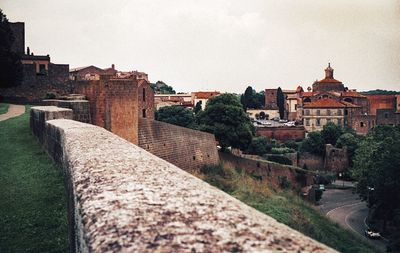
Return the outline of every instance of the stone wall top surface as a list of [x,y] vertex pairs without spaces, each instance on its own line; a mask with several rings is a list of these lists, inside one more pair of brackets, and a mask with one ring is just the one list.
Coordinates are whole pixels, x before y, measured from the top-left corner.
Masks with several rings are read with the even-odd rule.
[[72,112],[72,110],[71,109],[63,108],[55,106],[37,106],[30,108],[35,111],[38,110],[36,111],[49,112]]
[[216,252],[233,251],[258,252],[335,252],[326,246],[315,241],[261,213],[173,165],[99,127],[66,119],[48,120],[46,126],[60,130],[64,152],[63,167],[68,169],[76,201],[76,208],[81,218],[85,242],[90,252],[113,252],[117,251],[128,252]]

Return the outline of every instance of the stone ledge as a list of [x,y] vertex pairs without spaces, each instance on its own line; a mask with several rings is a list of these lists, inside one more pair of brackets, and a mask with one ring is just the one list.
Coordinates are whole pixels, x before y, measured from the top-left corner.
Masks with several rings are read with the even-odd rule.
[[57,129],[60,133],[60,142],[64,152],[62,165],[72,188],[75,210],[70,210],[75,214],[76,250],[80,252],[113,252],[117,251],[130,252],[191,252],[221,252],[225,251],[268,252],[274,251],[293,252],[334,252],[334,251],[242,203],[234,198],[161,159],[101,128],[70,120],[60,119],[47,121],[46,127]]

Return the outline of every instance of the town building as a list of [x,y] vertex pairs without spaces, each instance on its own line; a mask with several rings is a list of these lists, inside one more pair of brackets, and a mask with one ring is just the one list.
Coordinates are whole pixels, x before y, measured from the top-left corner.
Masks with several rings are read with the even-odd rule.
[[159,109],[166,106],[170,106],[174,105],[183,106],[188,108],[192,108],[193,107],[192,100],[192,95],[189,93],[185,93],[181,94],[155,94],[154,97],[155,108],[158,110]]
[[69,80],[69,64],[58,64],[52,63],[49,55],[35,55],[29,47],[25,47],[25,22],[10,22],[9,24],[15,40],[11,46],[11,50],[15,53],[19,55],[22,65],[22,79],[20,85],[1,90],[1,99],[11,102],[23,103],[30,102],[38,102],[49,94],[70,93]]
[[192,95],[192,103],[195,107],[198,102],[202,102],[201,103],[202,110],[204,110],[206,106],[208,100],[213,97],[216,96],[220,95],[220,92],[215,91],[207,92],[199,91],[201,92],[193,92]]
[[[290,120],[296,120],[302,123],[307,131],[320,131],[328,122],[332,122],[341,126],[350,128],[354,130],[359,134],[365,135],[373,127],[377,125],[395,125],[400,124],[400,99],[400,95],[366,95],[348,88],[340,81],[334,78],[334,70],[329,64],[325,71],[325,78],[315,81],[305,92],[300,85],[296,90],[284,90],[285,106],[285,117]],[[266,99],[266,103],[265,108],[277,108],[277,89],[265,89]]]

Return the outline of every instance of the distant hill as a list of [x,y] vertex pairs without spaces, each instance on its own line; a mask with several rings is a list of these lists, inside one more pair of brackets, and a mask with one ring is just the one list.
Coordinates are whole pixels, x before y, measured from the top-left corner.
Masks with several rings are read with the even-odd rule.
[[386,90],[377,89],[375,90],[365,91],[361,92],[361,94],[366,95],[395,95],[400,94],[400,91],[396,91]]

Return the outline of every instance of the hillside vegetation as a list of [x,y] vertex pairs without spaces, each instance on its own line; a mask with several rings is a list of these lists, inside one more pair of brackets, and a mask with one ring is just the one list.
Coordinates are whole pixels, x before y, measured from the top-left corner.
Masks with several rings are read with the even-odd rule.
[[224,168],[223,165],[212,167],[204,167],[197,176],[202,179],[226,192],[245,203],[302,233],[323,243],[341,252],[349,252],[353,253],[357,252],[364,253],[377,251],[364,243],[356,236],[341,227],[327,218],[317,210],[290,191],[285,191],[278,189],[270,189],[266,184],[247,174],[239,168],[235,169]]

